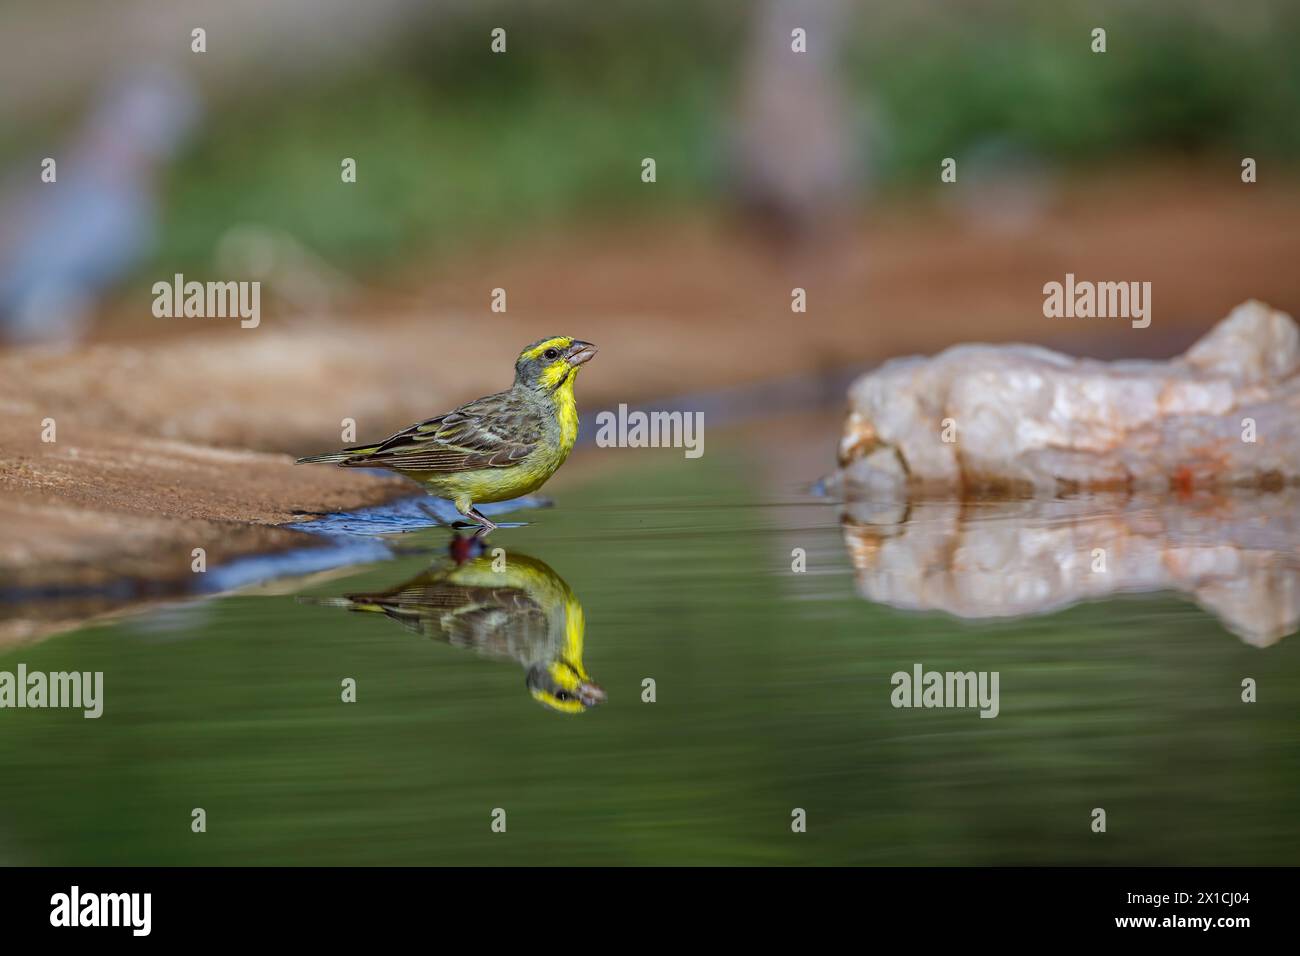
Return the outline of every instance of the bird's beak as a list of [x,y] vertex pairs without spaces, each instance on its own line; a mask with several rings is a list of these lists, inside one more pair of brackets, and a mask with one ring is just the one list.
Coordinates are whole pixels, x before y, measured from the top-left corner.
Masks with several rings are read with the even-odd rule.
[[607,698],[606,692],[596,684],[588,681],[583,681],[578,684],[575,691],[584,706],[590,707],[603,703]]
[[572,367],[576,367],[588,361],[597,354],[597,347],[591,343],[576,339],[565,353],[566,362]]

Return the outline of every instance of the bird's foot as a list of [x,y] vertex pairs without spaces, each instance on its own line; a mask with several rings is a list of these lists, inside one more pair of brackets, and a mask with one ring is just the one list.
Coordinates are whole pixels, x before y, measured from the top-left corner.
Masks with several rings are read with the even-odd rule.
[[471,507],[465,514],[479,524],[479,528],[475,533],[475,538],[482,538],[492,531],[497,529],[498,525],[485,516],[475,508]]

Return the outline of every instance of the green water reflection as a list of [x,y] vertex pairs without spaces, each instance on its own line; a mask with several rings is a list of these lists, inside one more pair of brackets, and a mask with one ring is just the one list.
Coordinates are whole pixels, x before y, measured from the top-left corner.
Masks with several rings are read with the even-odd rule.
[[[509,599],[464,593],[498,584],[458,578],[445,565],[446,532],[407,536],[427,552],[292,587],[220,598],[67,634],[0,657],[0,669],[103,670],[106,703],[99,721],[68,711],[0,711],[0,859],[10,864],[763,863],[1011,864],[1030,863],[1300,863],[1300,736],[1294,714],[1300,687],[1300,639],[1252,648],[1195,605],[1171,594],[1126,595],[1015,620],[964,621],[942,613],[898,610],[859,597],[836,505],[773,490],[744,456],[716,453],[682,467],[680,458],[569,491],[529,526],[494,535],[489,544],[532,556],[549,598],[516,581]],[[999,671],[1002,704],[997,719],[980,719],[974,710],[893,709],[889,676],[921,662],[926,669]],[[525,692],[531,665],[564,661],[597,677],[609,700],[576,717],[551,713]],[[329,603],[384,595],[401,613],[356,613],[299,602],[301,595]],[[556,602],[586,619],[578,661],[552,618]],[[489,607],[476,619],[427,615],[434,598],[460,609]],[[516,636],[504,654],[484,653],[494,635]],[[1107,809],[1107,833],[1090,832],[1092,808]],[[1258,703],[1241,702],[1241,680],[1258,682]],[[194,807],[207,811],[207,833],[190,832]],[[791,832],[793,809],[807,811],[807,833]],[[807,572],[791,572],[793,549],[807,552]],[[343,679],[356,680],[356,703],[341,701]],[[491,830],[495,809],[506,811],[506,833]]]

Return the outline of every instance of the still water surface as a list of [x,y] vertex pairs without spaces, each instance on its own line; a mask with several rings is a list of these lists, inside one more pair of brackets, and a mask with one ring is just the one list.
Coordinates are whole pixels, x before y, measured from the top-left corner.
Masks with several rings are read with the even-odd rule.
[[[1297,555],[1283,498],[1222,520],[1199,505],[937,506],[907,509],[849,508],[773,481],[734,448],[689,463],[652,456],[634,477],[618,472],[566,491],[556,509],[521,514],[530,524],[494,533],[509,571],[496,581],[491,552],[458,566],[447,558],[448,531],[435,528],[390,538],[400,556],[179,605],[68,633],[0,656],[0,669],[104,671],[106,712],[98,721],[67,711],[8,711],[0,715],[0,862],[52,864],[702,864],[1300,863],[1299,640],[1292,632]],[[899,709],[891,706],[891,674],[924,670],[999,672],[999,716],[982,720],[975,709]],[[191,811],[206,810],[207,833],[191,832]],[[1242,703],[1242,679],[1257,682],[1258,702]],[[1106,809],[1106,833],[1092,833],[1093,808]],[[1092,566],[1099,546],[1112,562],[1099,579]],[[356,680],[356,703],[341,701],[343,679]],[[791,832],[794,809],[806,811],[807,832]],[[506,832],[492,832],[495,809],[505,810]]]

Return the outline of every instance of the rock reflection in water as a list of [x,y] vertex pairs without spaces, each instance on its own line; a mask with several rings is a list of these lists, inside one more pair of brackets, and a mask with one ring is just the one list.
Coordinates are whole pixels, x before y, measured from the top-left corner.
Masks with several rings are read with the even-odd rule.
[[299,599],[304,603],[345,608],[353,612],[383,614],[413,632],[490,658],[513,659],[525,669],[527,688],[532,697],[552,710],[573,715],[605,701],[605,692],[590,678],[582,662],[585,622],[583,607],[565,581],[541,560],[513,551],[484,553],[482,542],[458,537],[452,541],[451,556],[405,582],[383,592],[350,594],[339,598]]
[[843,514],[844,537],[862,597],[902,609],[940,610],[962,618],[1017,617],[1044,614],[1079,602],[1127,592],[1173,591],[1183,593],[1220,620],[1224,627],[1251,645],[1265,647],[1300,629],[1300,492],[1292,489],[1277,493],[1224,497],[1162,500],[1104,496],[1084,498],[979,502],[915,501],[907,503],[847,502]]

